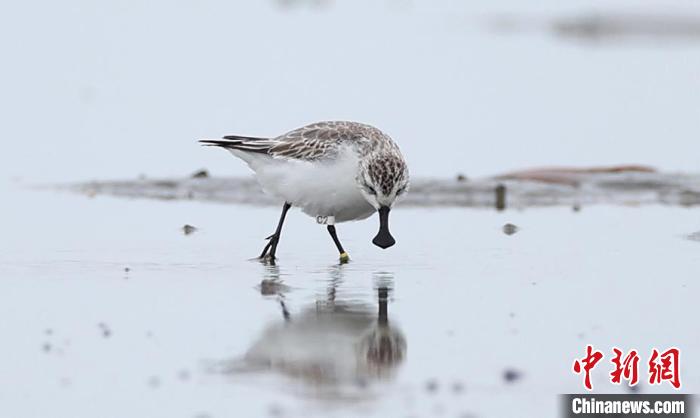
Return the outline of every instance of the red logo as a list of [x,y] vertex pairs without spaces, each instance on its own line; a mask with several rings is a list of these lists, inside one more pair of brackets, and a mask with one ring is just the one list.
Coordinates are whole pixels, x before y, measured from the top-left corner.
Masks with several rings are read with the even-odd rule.
[[650,359],[648,363],[649,367],[649,382],[651,385],[660,384],[664,381],[669,381],[672,386],[678,390],[681,386],[679,370],[680,351],[676,348],[671,348],[663,353],[659,354],[658,350],[654,348]]
[[580,359],[576,359],[573,365],[573,371],[578,374],[582,373],[582,368],[581,364],[583,364],[583,371],[585,375],[584,380],[584,385],[588,390],[592,390],[592,385],[590,379],[590,372],[603,357],[602,352],[598,351],[593,351],[593,347],[591,345],[587,345],[586,351],[587,351],[586,357]]
[[[648,362],[649,384],[658,385],[667,380],[675,389],[680,389],[681,385],[680,376],[680,350],[673,347],[661,353],[654,347]],[[635,386],[639,380],[639,353],[634,349],[626,353],[616,347],[612,347],[613,357],[611,361],[613,368],[609,375],[611,383],[620,385],[623,380],[627,381],[629,386]],[[587,345],[585,358],[575,359],[573,366],[573,372],[577,374],[584,373],[584,387],[588,390],[592,390],[591,375],[592,371],[604,356],[602,352],[594,349],[592,345]]]
[[636,350],[632,350],[622,359],[623,352],[617,348],[613,348],[613,352],[615,356],[611,361],[616,368],[610,373],[611,381],[614,384],[621,384],[621,377],[628,381],[630,386],[635,386],[638,382],[638,367],[639,357]]

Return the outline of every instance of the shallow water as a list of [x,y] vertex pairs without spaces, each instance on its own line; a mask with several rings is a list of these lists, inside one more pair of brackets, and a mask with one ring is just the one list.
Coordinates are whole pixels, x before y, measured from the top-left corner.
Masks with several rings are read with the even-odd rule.
[[[652,347],[679,346],[684,354],[682,372],[683,392],[698,392],[700,336],[692,318],[697,317],[699,247],[686,237],[698,228],[697,214],[687,209],[657,206],[640,208],[599,206],[576,212],[563,208],[500,212],[470,209],[398,209],[392,213],[392,230],[399,243],[385,252],[370,244],[377,220],[338,225],[339,234],[353,261],[338,266],[334,247],[324,229],[296,210],[289,213],[275,268],[248,260],[259,252],[278,215],[278,209],[190,202],[135,201],[23,190],[12,187],[4,192],[15,197],[8,202],[0,258],[0,332],[7,343],[0,345],[0,416],[202,417],[243,416],[557,416],[557,393],[582,392],[581,379],[569,371],[574,358],[581,356],[587,342],[606,352],[616,346],[648,352]],[[598,393],[623,391],[607,383],[607,366],[593,374]],[[511,236],[502,231],[507,222],[519,227]],[[188,236],[181,229],[187,223],[199,228]],[[378,313],[386,290],[386,316]],[[641,384],[642,392],[665,390]],[[510,382],[505,374],[521,376]]]

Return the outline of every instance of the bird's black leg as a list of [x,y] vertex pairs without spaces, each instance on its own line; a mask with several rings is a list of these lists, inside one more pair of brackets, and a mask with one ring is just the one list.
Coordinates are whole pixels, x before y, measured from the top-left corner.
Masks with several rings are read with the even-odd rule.
[[347,263],[349,260],[349,256],[342,246],[337,236],[336,230],[334,225],[328,225],[327,227],[328,231],[332,238],[340,254],[340,263]]
[[264,248],[259,258],[264,259],[268,254],[269,249],[269,259],[274,261],[277,247],[280,237],[282,228],[287,212],[291,208],[291,204],[287,202],[284,203],[282,211],[277,228],[274,234],[268,237],[268,242]]

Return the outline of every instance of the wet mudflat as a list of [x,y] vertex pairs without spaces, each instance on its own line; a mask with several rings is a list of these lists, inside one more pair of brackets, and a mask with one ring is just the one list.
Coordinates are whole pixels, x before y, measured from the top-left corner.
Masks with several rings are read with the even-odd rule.
[[[600,204],[635,205],[662,204],[688,207],[700,205],[700,175],[692,173],[660,172],[651,167],[641,166],[610,166],[584,169],[560,168],[555,167],[523,170],[499,175],[470,179],[460,174],[452,178],[413,178],[411,182],[411,192],[399,202],[404,207],[465,207],[486,208],[506,206],[522,209],[532,207],[555,206],[579,207],[583,205]],[[205,172],[198,172],[189,177],[171,178],[98,181],[45,185],[44,188],[74,191],[91,197],[99,195],[166,200],[189,200],[193,201],[263,205],[280,205],[273,197],[263,193],[254,177],[211,177]]]
[[[9,187],[3,245],[0,252],[0,329],[5,343],[0,346],[0,415],[13,417],[72,416],[228,417],[233,416],[447,416],[452,417],[557,416],[557,394],[582,391],[582,378],[570,372],[573,359],[582,356],[588,342],[607,353],[615,346],[647,353],[654,347],[678,346],[684,353],[682,368],[683,392],[698,392],[700,385],[699,365],[693,353],[700,351],[700,336],[696,326],[700,246],[690,237],[700,229],[697,214],[691,209],[667,206],[591,206],[576,212],[566,207],[515,210],[399,208],[392,214],[392,230],[399,243],[385,252],[370,244],[377,221],[338,225],[339,233],[353,261],[345,266],[337,264],[335,249],[324,229],[297,211],[291,211],[281,242],[277,267],[248,260],[258,253],[276,221],[278,208],[180,201],[130,200],[99,196],[91,199],[74,194],[31,191]],[[595,370],[592,382],[599,393],[625,391],[608,383],[608,364]],[[671,390],[642,384],[641,392]],[[185,234],[185,224],[197,228]]]

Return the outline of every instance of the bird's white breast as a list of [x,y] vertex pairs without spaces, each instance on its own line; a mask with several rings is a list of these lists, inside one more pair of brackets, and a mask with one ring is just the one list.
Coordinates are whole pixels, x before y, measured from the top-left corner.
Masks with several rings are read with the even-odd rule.
[[233,150],[231,152],[245,161],[256,173],[258,180],[265,191],[302,209],[304,213],[314,217],[319,216],[335,216],[336,222],[364,219],[372,214],[375,210],[362,195],[356,183],[359,159],[356,152],[348,147],[340,152],[338,158],[327,161],[308,161],[274,158],[264,154],[256,154]]

